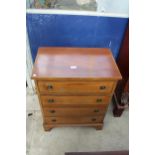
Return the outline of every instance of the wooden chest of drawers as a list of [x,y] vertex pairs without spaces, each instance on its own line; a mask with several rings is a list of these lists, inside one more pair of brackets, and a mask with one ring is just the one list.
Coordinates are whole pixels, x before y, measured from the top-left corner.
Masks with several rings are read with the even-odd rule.
[[91,126],[97,129],[102,129],[105,114],[117,83],[117,81],[121,79],[121,75],[114,60],[111,52],[109,49],[99,48],[66,48],[47,47],[43,48],[39,48],[35,62],[33,70],[32,77],[35,81],[36,86],[43,118],[43,124],[45,131],[48,131],[54,127],[65,126]]

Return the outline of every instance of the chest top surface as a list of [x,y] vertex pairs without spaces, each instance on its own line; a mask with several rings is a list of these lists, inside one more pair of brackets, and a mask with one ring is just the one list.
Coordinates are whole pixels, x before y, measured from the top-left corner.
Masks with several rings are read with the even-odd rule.
[[97,78],[104,79],[113,79],[117,80],[121,79],[121,75],[116,64],[111,52],[108,48],[79,48],[57,47],[42,47],[38,49],[38,51],[37,56],[34,65],[32,76],[33,79],[46,79],[53,78],[51,79],[60,78],[74,78],[81,79],[79,78],[94,79],[99,79]]

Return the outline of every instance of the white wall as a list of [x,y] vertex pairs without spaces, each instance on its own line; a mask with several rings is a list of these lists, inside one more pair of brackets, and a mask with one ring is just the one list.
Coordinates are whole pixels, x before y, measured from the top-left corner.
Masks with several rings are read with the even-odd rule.
[[103,12],[101,11],[108,13],[115,13],[128,14],[129,12],[129,0],[96,0],[97,2],[97,11],[99,12]]

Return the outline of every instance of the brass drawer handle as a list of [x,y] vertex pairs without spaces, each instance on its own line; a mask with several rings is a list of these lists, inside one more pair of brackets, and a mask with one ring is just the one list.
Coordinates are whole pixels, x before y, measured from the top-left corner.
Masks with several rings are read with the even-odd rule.
[[52,119],[52,122],[56,122],[56,119]]
[[95,113],[100,111],[97,109],[94,110]]
[[53,110],[48,111],[51,113],[55,113],[57,111]]
[[106,86],[100,86],[101,91],[102,90],[106,89]]
[[48,85],[47,88],[49,90],[53,89],[53,86],[52,85]]
[[96,121],[96,118],[92,118],[92,121]]
[[102,102],[102,99],[99,98],[95,101],[98,102]]
[[49,98],[48,103],[53,103],[54,101],[54,99],[50,99]]

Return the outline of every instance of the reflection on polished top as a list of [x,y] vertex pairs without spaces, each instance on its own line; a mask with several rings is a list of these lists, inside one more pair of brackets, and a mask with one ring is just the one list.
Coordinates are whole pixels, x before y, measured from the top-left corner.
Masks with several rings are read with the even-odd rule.
[[36,60],[34,66],[32,76],[33,79],[46,78],[44,79],[53,78],[57,78],[56,79],[60,78],[77,79],[75,78],[96,79],[107,79],[105,78],[112,79],[117,79],[117,80],[121,79],[121,75],[118,69],[114,59],[110,50],[106,48],[77,48],[55,47],[45,47],[47,48],[41,47],[43,48],[39,48]]

